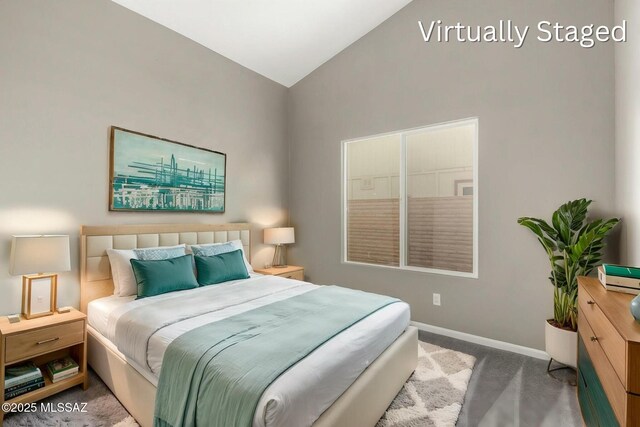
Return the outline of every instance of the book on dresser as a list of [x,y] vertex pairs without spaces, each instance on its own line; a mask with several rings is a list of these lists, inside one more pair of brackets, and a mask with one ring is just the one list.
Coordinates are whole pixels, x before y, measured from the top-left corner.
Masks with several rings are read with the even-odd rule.
[[70,357],[64,357],[66,358],[54,360],[47,363],[46,367],[50,377],[53,383],[57,382],[75,375],[79,373],[79,367],[77,363]]
[[40,369],[31,362],[27,362],[22,364],[7,367],[5,371],[4,399],[8,400],[37,389],[44,387],[44,378]]
[[617,265],[613,264],[606,264],[606,263],[602,265],[604,272],[614,276],[626,277],[631,278],[640,279],[640,268],[634,267]]
[[[640,279],[633,277],[630,275],[625,276],[612,274],[612,271],[619,274],[625,274],[625,269],[634,270],[638,270],[633,268],[614,266],[605,264],[598,267],[598,277],[599,281],[604,288],[608,290],[627,293],[636,295],[640,294]],[[615,269],[611,267],[619,267]]]

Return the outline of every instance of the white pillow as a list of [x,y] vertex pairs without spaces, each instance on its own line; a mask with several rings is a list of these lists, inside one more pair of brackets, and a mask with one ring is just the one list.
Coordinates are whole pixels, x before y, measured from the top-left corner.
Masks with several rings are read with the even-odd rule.
[[138,259],[133,250],[123,250],[107,249],[107,253],[109,258],[114,286],[114,295],[119,296],[128,296],[137,294],[137,285],[130,261],[132,259]]
[[182,249],[181,256],[186,254],[186,244],[180,244],[182,245],[159,247],[119,250],[113,249],[107,249],[107,253],[109,257],[114,285],[114,295],[121,296],[126,296],[137,295],[137,284],[130,261],[132,259],[139,259],[135,251],[142,252],[146,251],[155,253],[162,250]]
[[[246,255],[244,251],[243,245],[241,240],[234,240],[226,242],[218,243],[206,244],[196,245],[191,245],[187,250],[188,253],[193,253],[193,247],[200,248],[204,248],[208,247],[217,246],[227,245],[231,244],[233,247],[232,251],[240,249],[242,252],[244,262],[246,267],[249,274],[253,273],[254,271],[251,265],[248,261]],[[224,253],[223,251],[219,253]]]

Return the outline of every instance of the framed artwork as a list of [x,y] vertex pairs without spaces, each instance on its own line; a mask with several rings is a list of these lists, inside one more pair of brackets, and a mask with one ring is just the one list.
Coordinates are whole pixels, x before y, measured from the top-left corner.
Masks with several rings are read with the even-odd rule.
[[472,179],[466,179],[462,180],[455,180],[454,184],[455,186],[455,196],[473,196],[474,192],[473,181]]
[[226,154],[112,126],[110,140],[110,172],[109,211],[157,211],[215,213],[225,213]]

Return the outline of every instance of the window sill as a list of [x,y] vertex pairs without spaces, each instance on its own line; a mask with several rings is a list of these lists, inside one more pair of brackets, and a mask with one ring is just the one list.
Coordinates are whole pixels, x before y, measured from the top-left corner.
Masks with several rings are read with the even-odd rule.
[[359,262],[342,260],[341,263],[345,265],[363,266],[403,271],[419,272],[424,273],[441,275],[464,278],[475,279],[479,278],[477,271],[473,272],[460,272],[447,270],[418,267],[408,266],[393,266]]

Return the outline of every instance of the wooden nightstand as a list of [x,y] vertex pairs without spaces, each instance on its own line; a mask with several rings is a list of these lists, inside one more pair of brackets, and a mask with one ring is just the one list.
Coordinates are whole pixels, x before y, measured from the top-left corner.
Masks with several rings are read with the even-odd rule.
[[272,275],[298,280],[304,280],[304,268],[299,266],[295,266],[289,265],[289,266],[282,268],[257,269],[254,269],[255,272],[266,275]]
[[[85,390],[88,386],[88,378],[86,360],[86,315],[72,308],[70,312],[61,314],[57,313],[49,316],[28,320],[22,318],[19,323],[10,324],[6,317],[0,318],[0,382],[3,392],[0,396],[4,404],[4,385],[5,367],[27,361],[33,361],[42,371],[45,382],[45,387],[21,395],[6,402],[19,404],[34,402],[74,386],[82,385]],[[79,374],[52,384],[44,365],[52,360],[61,358],[69,355],[79,364]],[[0,411],[0,421],[4,418],[5,413]]]

